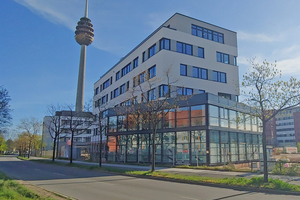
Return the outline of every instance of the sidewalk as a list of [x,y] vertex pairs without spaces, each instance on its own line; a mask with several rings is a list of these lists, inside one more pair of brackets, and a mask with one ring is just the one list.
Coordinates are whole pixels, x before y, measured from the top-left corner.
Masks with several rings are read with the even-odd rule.
[[[230,178],[234,177],[238,178],[245,177],[243,178],[261,177],[264,175],[262,174],[252,173],[246,172],[242,172],[220,171],[209,170],[191,169],[177,168],[159,167],[155,167],[155,169],[164,172],[169,173],[180,174],[189,175],[202,176],[218,178]],[[102,163],[102,166],[107,167],[119,168],[120,169],[125,169],[141,171],[146,171],[150,170],[150,165],[148,166],[127,165],[125,164],[116,164]],[[275,179],[279,179],[285,182],[287,182],[291,184],[300,185],[300,177],[294,176],[277,175],[273,175],[269,174],[269,178]],[[96,166],[100,164],[97,163],[85,162],[81,161],[73,161],[73,163]],[[69,163],[69,160],[62,160],[56,159],[55,162]],[[30,157],[30,159],[34,159],[51,160],[51,159],[42,158],[38,157]]]

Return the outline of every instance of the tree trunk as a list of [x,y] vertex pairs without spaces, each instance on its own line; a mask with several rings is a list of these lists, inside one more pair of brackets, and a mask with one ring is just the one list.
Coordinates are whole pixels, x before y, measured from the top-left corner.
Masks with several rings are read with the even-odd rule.
[[155,171],[155,142],[156,128],[153,129],[153,133],[152,137],[153,135],[152,140],[152,161],[151,172]]
[[28,160],[30,156],[29,155],[30,154],[31,142],[29,142],[28,154]]
[[99,161],[99,167],[103,166],[102,165],[102,133],[100,133],[100,142],[99,146],[100,150]]
[[56,137],[54,138],[53,147],[53,155],[52,160],[54,163],[55,158],[55,154],[56,144]]
[[60,157],[59,156],[58,153],[59,155],[59,134],[57,137],[57,143],[56,147],[57,145],[56,152],[56,158]]
[[264,182],[268,182],[268,170],[267,155],[266,140],[266,134],[265,130],[266,122],[263,122],[263,129],[262,138],[263,152],[263,156],[264,168],[263,173],[264,171]]
[[74,133],[72,130],[71,138],[71,142],[70,149],[71,147],[70,152],[70,164],[72,164],[73,158],[73,141]]

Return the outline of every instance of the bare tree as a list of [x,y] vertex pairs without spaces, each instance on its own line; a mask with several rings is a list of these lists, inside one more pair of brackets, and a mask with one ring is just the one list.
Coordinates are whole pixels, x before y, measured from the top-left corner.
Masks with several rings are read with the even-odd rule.
[[92,125],[94,120],[94,117],[92,113],[88,112],[83,112],[73,111],[72,106],[67,106],[68,110],[59,112],[56,112],[56,115],[61,117],[64,121],[62,121],[63,123],[62,122],[63,129],[67,130],[71,135],[70,155],[70,164],[72,163],[73,159],[73,150],[74,136],[77,136],[82,134],[88,130]]
[[58,112],[62,110],[62,108],[60,105],[54,106],[56,105],[49,105],[47,108],[47,114],[49,119],[44,121],[44,125],[47,129],[51,138],[53,139],[53,152],[52,161],[56,160],[55,159],[55,151],[57,154],[56,149],[56,144],[58,148],[58,144],[57,141],[59,140],[61,132],[61,122],[60,115],[56,115],[57,113]]
[[26,135],[27,133],[28,141],[28,159],[30,154],[32,149],[34,149],[31,147],[35,147],[35,139],[37,138],[38,132],[39,132],[42,125],[42,123],[35,118],[33,117],[29,118],[24,118],[20,120],[20,124],[16,126],[20,129],[23,130]]
[[[161,80],[154,75],[152,71],[146,71],[135,77],[134,82],[133,88],[129,89],[128,95],[130,94],[133,105],[122,108],[117,108],[118,112],[123,113],[128,113],[130,116],[131,126],[136,126],[137,128],[142,125],[143,126],[148,126],[152,133],[152,142],[151,171],[155,171],[155,144],[157,129],[163,118],[165,118],[169,112],[169,111],[178,107],[178,102],[187,98],[186,96],[177,96],[173,94],[177,92],[176,88],[172,90],[172,87],[178,80],[171,81],[170,73],[173,67],[169,67],[164,73],[164,80]],[[138,104],[136,98],[137,94],[141,94],[140,104],[139,102]],[[160,83],[166,83],[162,85],[157,85]]]
[[4,125],[5,125],[9,124],[12,118],[11,117],[10,113],[11,111],[9,103],[11,99],[7,90],[1,86],[0,87],[0,133],[4,132],[3,131],[2,129]]
[[276,68],[276,61],[274,64],[266,61],[266,60],[261,63],[256,62],[254,58],[250,60],[251,67],[250,71],[243,76],[243,80],[242,85],[246,88],[243,92],[246,98],[245,99],[248,105],[252,107],[255,112],[255,115],[261,119],[263,132],[262,133],[263,150],[264,170],[264,181],[268,183],[267,153],[266,146],[266,123],[271,119],[276,116],[277,113],[285,109],[299,105],[300,99],[300,83],[297,79],[292,77],[287,81],[281,80],[281,71]]
[[96,105],[97,103],[96,107],[98,108],[98,114],[95,115],[95,124],[97,128],[96,127],[97,134],[99,134],[99,154],[99,165],[101,168],[102,164],[102,158],[103,138],[105,135],[108,128],[108,124],[107,115],[108,111],[107,110],[107,105],[101,107],[97,102]]

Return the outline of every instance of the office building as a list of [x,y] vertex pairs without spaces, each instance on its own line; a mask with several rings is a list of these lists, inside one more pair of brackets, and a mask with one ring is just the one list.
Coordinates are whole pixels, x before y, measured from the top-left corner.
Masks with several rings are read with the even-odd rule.
[[[239,87],[239,81],[237,61],[237,33],[184,15],[176,13],[139,44],[108,71],[94,84],[94,114],[105,114],[108,118],[107,139],[108,153],[107,160],[114,162],[150,162],[151,148],[151,130],[147,127],[130,127],[130,113],[122,113],[122,107],[128,107],[143,102],[158,101],[167,96],[171,99],[186,96],[186,100],[178,102],[178,107],[173,109],[168,113],[167,118],[163,118],[157,132],[156,159],[157,163],[192,164],[198,163],[207,164],[217,164],[231,162],[246,162],[250,160],[258,160],[261,143],[261,137],[258,126],[259,120],[251,115],[251,109],[238,103]],[[97,144],[97,133],[95,129],[91,141]],[[108,111],[102,113],[103,109]]]

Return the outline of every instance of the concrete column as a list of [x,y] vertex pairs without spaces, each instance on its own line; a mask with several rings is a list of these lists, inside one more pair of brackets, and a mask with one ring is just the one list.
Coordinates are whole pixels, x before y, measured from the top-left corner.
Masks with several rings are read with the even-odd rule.
[[83,111],[84,107],[84,95],[85,77],[86,59],[86,45],[81,45],[80,62],[79,67],[78,82],[77,89],[76,104],[75,111]]

